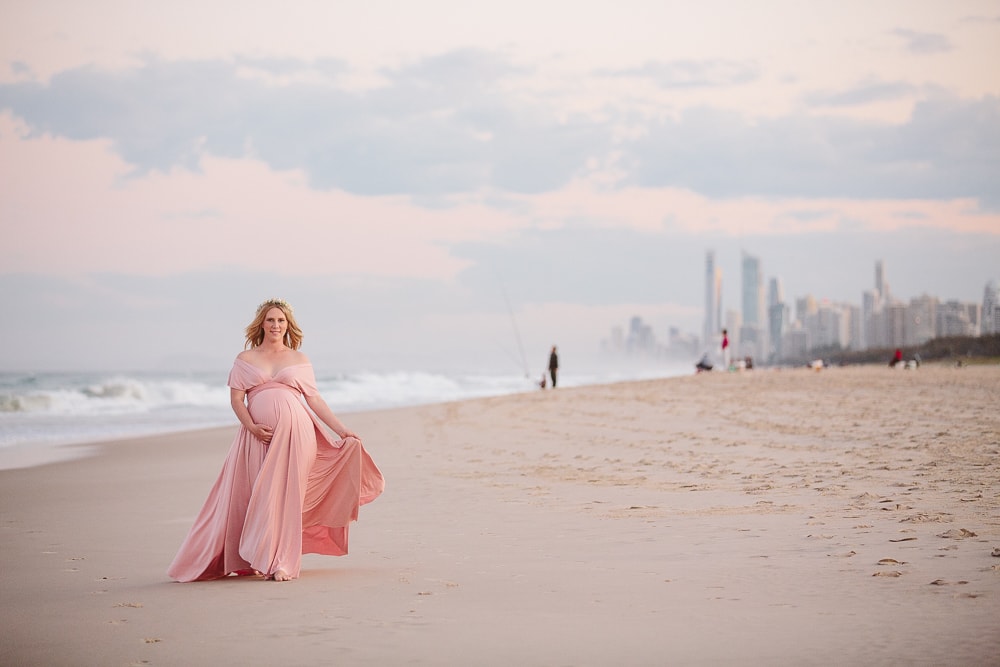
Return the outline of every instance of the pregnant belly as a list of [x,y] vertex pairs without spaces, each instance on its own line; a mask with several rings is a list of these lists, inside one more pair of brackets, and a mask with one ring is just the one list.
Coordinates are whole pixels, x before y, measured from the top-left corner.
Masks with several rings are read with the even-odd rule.
[[287,389],[275,388],[260,390],[254,394],[248,403],[249,412],[255,423],[269,425],[273,427],[277,426],[279,422],[285,419],[309,418],[304,406],[295,393]]

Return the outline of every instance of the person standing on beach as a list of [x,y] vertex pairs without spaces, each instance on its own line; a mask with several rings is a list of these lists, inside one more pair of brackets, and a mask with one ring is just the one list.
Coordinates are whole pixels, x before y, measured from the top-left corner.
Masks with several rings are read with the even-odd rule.
[[557,373],[559,365],[558,362],[558,358],[556,346],[553,346],[550,354],[548,366],[550,376],[553,390],[556,386],[557,382]]
[[[269,580],[285,581],[299,577],[302,553],[345,555],[348,550],[348,524],[357,519],[359,507],[377,498],[384,489],[384,479],[357,436],[338,419],[318,392],[311,362],[299,349],[303,336],[288,302],[272,298],[260,304],[253,320],[246,328],[246,349],[237,356],[228,380],[232,407],[241,425],[218,478],[167,573],[173,579],[184,582],[221,578],[230,575],[260,575]],[[326,426],[337,435],[333,439]]]
[[723,360],[723,370],[728,370],[730,365],[730,358],[729,341],[726,329],[722,329],[722,339],[721,344]]

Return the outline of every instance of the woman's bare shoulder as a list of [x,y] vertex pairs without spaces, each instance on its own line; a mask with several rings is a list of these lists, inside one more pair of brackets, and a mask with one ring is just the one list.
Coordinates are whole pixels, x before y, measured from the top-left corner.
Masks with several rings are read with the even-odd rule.
[[310,361],[306,354],[300,351],[296,350],[292,350],[291,353],[293,357],[295,364],[309,364]]

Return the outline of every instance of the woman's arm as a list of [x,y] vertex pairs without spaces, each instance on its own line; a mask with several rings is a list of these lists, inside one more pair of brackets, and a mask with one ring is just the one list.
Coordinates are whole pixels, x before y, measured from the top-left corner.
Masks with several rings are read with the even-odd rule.
[[310,409],[328,426],[342,439],[349,437],[353,437],[360,440],[360,437],[346,427],[335,415],[321,396],[317,394],[312,396],[306,396],[305,400]]
[[266,425],[254,423],[253,419],[245,402],[246,391],[231,388],[231,405],[233,410],[241,424],[256,438],[266,445],[270,442],[272,435],[272,428]]

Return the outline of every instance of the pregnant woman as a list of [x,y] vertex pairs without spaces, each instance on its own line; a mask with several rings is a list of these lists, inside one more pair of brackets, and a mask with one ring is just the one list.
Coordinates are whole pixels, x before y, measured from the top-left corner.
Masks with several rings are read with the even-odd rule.
[[[261,304],[252,323],[246,329],[246,349],[237,356],[229,378],[232,407],[241,425],[218,478],[167,573],[171,578],[185,582],[231,576],[263,575],[266,579],[285,581],[299,577],[302,553],[345,555],[348,550],[348,527],[358,516],[359,507],[375,499],[384,489],[384,478],[362,445],[361,439],[338,419],[317,391],[314,372],[308,358],[299,350],[303,337],[288,303],[274,298]],[[332,430],[339,439],[334,439],[323,425]]]

